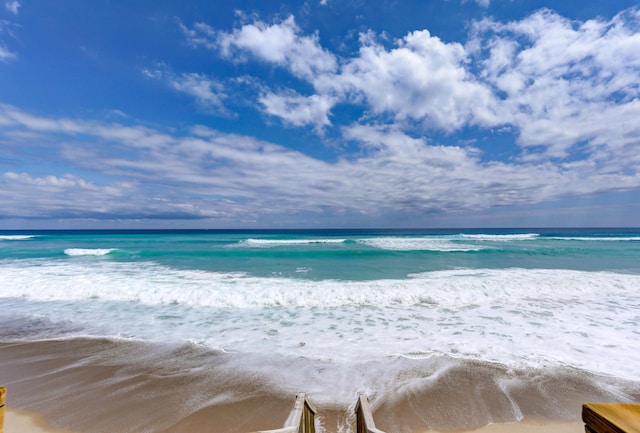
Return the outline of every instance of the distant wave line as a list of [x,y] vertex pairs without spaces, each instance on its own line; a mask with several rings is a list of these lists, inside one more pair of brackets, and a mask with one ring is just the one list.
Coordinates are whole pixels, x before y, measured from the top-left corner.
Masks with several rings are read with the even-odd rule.
[[453,240],[449,238],[431,237],[406,238],[400,237],[385,237],[383,238],[375,238],[359,239],[358,242],[367,246],[383,250],[398,251],[424,251],[447,252],[462,252],[479,251],[489,249],[489,247],[457,243]]
[[640,241],[640,236],[616,237],[603,237],[594,236],[590,237],[551,237],[547,239],[556,240],[564,240],[585,241]]
[[257,239],[252,238],[241,241],[241,244],[247,245],[258,246],[265,246],[269,247],[274,246],[307,245],[314,244],[338,244],[345,243],[347,239],[284,239],[280,240],[264,239]]
[[64,253],[69,256],[103,256],[109,254],[118,249],[110,248],[105,249],[103,248],[92,249],[78,248],[69,248],[64,250]]
[[460,237],[467,239],[473,240],[494,241],[501,241],[524,240],[531,240],[539,238],[541,236],[537,233],[529,233],[525,234],[461,234]]
[[14,241],[25,240],[31,239],[36,237],[36,235],[0,235],[0,240]]

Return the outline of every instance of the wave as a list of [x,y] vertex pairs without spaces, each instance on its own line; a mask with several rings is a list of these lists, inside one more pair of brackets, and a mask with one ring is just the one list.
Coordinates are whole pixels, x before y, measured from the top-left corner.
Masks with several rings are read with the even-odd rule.
[[64,253],[69,256],[102,256],[110,254],[112,252],[118,250],[113,248],[98,248],[94,249],[78,248],[69,248],[64,250]]
[[464,234],[458,235],[462,238],[475,240],[486,241],[504,241],[527,240],[531,240],[539,238],[540,235],[536,233],[528,233],[526,234],[503,234],[499,235],[493,234]]
[[36,235],[0,235],[0,240],[11,241],[15,241],[26,240],[31,239],[37,237]]
[[379,249],[395,251],[425,251],[448,252],[459,252],[480,251],[490,248],[485,246],[472,245],[455,242],[454,240],[444,238],[434,237],[405,238],[399,237],[380,237],[378,238],[369,238],[356,240],[358,243]]
[[254,247],[268,247],[287,246],[300,245],[323,244],[341,244],[346,242],[346,239],[277,239],[256,239],[250,238],[240,242],[239,245],[246,245]]
[[[114,301],[133,301],[151,305],[175,303],[196,307],[235,308],[376,306],[398,306],[429,305],[445,307],[463,307],[471,305],[501,305],[534,299],[564,302],[568,300],[581,299],[581,304],[608,296],[624,296],[634,292],[640,285],[640,275],[601,271],[597,272],[566,270],[510,268],[506,269],[458,269],[409,274],[407,279],[381,279],[369,281],[314,280],[280,277],[257,277],[241,272],[215,272],[173,269],[150,262],[140,263],[125,263],[106,261],[90,264],[67,262],[56,263],[33,260],[0,264],[0,285],[3,289],[3,297],[25,297],[36,300],[80,300],[93,298]],[[93,249],[84,251],[66,251],[69,255],[106,255],[110,249]],[[297,273],[306,273],[309,268],[297,268]]]
[[[205,346],[230,352],[270,353],[346,362],[385,358],[398,354],[416,358],[435,352],[508,364],[534,366],[560,360],[567,365],[627,377],[637,374],[629,370],[628,365],[640,364],[640,354],[637,350],[637,301],[634,296],[640,284],[640,275],[548,269],[461,269],[413,274],[411,278],[364,281],[311,280],[275,277],[256,277],[242,273],[226,273],[173,269],[149,262],[128,263],[102,260],[90,262],[71,260],[54,262],[20,260],[0,263],[0,312],[49,318],[50,322],[37,324],[35,334],[50,336],[62,321],[65,335],[77,328],[80,335],[115,336],[156,341],[190,340]],[[0,326],[0,333],[6,332],[10,326]],[[28,328],[20,324],[20,333]]]
[[607,236],[599,237],[596,236],[592,237],[549,237],[548,239],[558,240],[575,241],[583,241],[598,242],[602,241],[606,242],[607,241],[619,242],[632,241],[640,241],[640,236],[613,237],[605,237]]

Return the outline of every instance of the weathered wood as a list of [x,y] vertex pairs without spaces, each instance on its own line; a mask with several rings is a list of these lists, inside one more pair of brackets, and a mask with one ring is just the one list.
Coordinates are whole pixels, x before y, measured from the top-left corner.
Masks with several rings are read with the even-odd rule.
[[298,393],[291,413],[281,429],[259,431],[254,433],[315,433],[315,416],[317,412],[315,408],[307,398],[305,393]]
[[588,403],[583,405],[582,418],[585,424],[585,431],[588,433],[640,433],[640,404],[606,404]]
[[384,432],[376,428],[375,424],[370,408],[367,396],[364,394],[359,394],[355,409],[356,417],[356,433],[384,433]]

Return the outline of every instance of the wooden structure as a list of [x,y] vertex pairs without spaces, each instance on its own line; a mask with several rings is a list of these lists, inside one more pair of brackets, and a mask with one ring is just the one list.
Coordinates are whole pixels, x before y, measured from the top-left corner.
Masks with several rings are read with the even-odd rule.
[[585,424],[585,429],[586,433],[640,433],[640,404],[606,404],[588,403],[583,405],[582,418]]
[[367,396],[364,394],[359,394],[355,409],[356,419],[356,433],[384,433],[384,432],[376,428],[370,408]]
[[3,433],[4,429],[4,420],[5,408],[6,392],[6,388],[4,387],[0,387],[0,433]]
[[315,416],[317,412],[315,408],[307,398],[305,392],[297,394],[294,406],[290,414],[283,427],[279,429],[255,432],[256,433],[315,433]]

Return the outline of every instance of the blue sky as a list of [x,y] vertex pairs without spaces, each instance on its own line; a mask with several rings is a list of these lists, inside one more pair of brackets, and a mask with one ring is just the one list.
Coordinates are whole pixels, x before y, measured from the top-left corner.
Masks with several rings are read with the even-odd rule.
[[442,0],[438,1],[318,0],[302,2],[210,1],[0,0],[0,228],[477,227],[640,226],[640,7],[636,1]]

